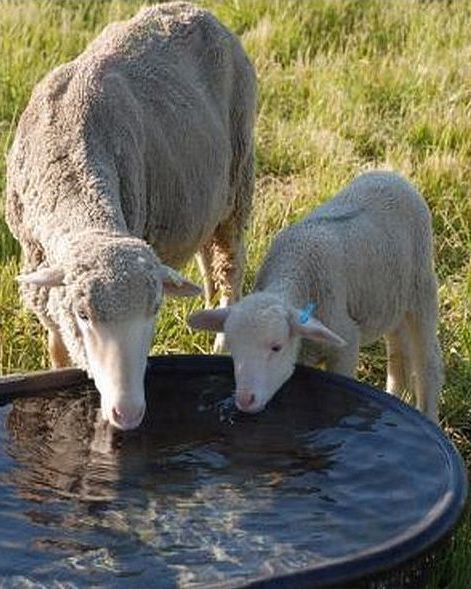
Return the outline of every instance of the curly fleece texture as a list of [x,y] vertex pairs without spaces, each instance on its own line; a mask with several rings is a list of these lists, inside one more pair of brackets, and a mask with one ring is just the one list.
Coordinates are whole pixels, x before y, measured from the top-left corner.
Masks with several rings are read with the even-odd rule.
[[196,252],[206,247],[214,252],[212,279],[229,293],[239,290],[243,261],[242,235],[250,212],[253,187],[253,132],[256,85],[254,71],[238,40],[208,12],[181,1],[142,9],[132,20],[110,24],[76,59],[55,69],[37,85],[19,123],[14,142],[8,157],[6,215],[10,228],[22,245],[24,273],[43,267],[62,268],[66,275],[65,286],[51,289],[28,284],[21,286],[24,300],[46,327],[60,331],[73,362],[86,368],[73,325],[72,308],[81,299],[103,320],[132,312],[136,305],[145,308],[154,298],[159,260],[178,269]]

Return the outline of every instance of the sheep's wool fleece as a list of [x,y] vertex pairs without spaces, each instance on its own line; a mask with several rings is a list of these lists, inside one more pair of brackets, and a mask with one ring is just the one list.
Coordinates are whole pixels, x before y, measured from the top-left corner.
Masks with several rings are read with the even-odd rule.
[[[134,301],[126,291],[129,287],[142,298],[154,288],[152,276],[142,284],[131,284],[131,261],[141,257],[150,265],[159,263],[156,256],[152,263],[145,241],[165,264],[179,268],[211,238],[217,228],[241,208],[238,199],[251,199],[251,191],[244,194],[237,188],[246,178],[253,156],[253,127],[255,108],[255,73],[238,40],[208,12],[183,1],[143,8],[132,20],[110,24],[76,59],[55,69],[37,85],[19,123],[17,133],[8,157],[6,215],[9,226],[23,248],[23,271],[32,271],[40,267],[60,267],[66,274],[65,288],[49,290],[26,284],[21,289],[26,302],[46,326],[57,326],[60,314],[67,313],[65,298],[73,296],[69,285],[95,257],[95,274],[103,273],[94,290],[106,289],[106,283],[117,285],[110,309],[97,308],[103,317],[127,311]],[[111,242],[106,242],[105,235],[140,238],[142,253],[137,255],[138,244],[122,243],[121,262],[117,262]],[[71,322],[62,317],[59,324],[65,340],[73,341]],[[88,289],[77,279],[73,289]],[[83,239],[82,248],[75,243]],[[92,295],[99,301],[99,292]]]

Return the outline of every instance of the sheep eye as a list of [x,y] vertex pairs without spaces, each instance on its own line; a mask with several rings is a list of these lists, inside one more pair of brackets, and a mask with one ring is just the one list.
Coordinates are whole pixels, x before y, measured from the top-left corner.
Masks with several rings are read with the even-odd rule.
[[282,346],[276,344],[271,346],[271,351],[274,352],[278,352],[280,351]]

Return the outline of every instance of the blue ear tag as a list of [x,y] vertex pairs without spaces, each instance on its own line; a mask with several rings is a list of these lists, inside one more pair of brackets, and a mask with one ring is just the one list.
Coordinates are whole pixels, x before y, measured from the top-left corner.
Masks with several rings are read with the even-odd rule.
[[301,310],[299,317],[299,323],[304,324],[308,322],[312,314],[315,312],[316,308],[316,304],[313,302],[307,304],[305,308]]

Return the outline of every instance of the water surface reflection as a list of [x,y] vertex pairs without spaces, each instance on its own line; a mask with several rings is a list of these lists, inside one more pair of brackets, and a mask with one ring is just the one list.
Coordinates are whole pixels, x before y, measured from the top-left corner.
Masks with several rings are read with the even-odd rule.
[[[192,378],[176,375],[148,392],[148,412],[141,427],[134,432],[115,432],[100,420],[97,395],[92,391],[70,392],[18,400],[2,409],[5,429],[0,458],[0,522],[10,530],[0,539],[0,581],[6,585],[23,573],[38,586],[51,578],[78,587],[153,587],[158,577],[158,587],[207,587],[225,582],[231,586],[246,580],[334,559],[383,540],[411,523],[411,506],[424,512],[440,491],[432,483],[426,498],[410,485],[410,465],[401,464],[401,451],[389,452],[402,425],[380,407],[336,389],[313,391],[301,377],[290,383],[263,414],[251,416],[238,413],[228,398],[233,384],[228,375]],[[418,469],[440,468],[433,456],[424,454],[414,465]],[[399,489],[393,498],[389,492],[391,487]],[[417,433],[406,431],[409,441]]]

